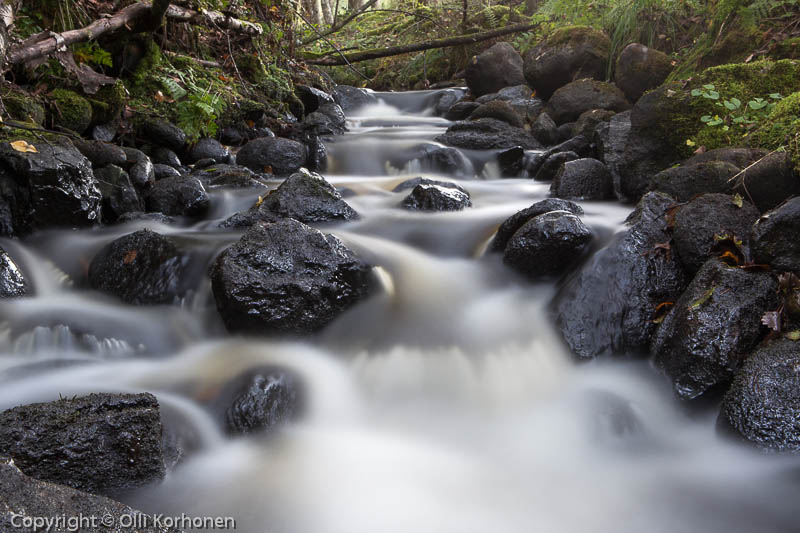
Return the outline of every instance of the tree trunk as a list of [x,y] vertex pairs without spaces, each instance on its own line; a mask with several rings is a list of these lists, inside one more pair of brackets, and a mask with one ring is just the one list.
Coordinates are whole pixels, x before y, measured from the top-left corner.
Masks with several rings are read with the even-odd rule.
[[330,0],[321,0],[322,12],[325,24],[329,25],[333,25],[333,19],[334,19],[331,7]]
[[16,2],[15,0],[0,0],[0,72],[4,71],[6,64],[6,60],[7,52],[10,46],[9,34],[10,28],[14,25]]

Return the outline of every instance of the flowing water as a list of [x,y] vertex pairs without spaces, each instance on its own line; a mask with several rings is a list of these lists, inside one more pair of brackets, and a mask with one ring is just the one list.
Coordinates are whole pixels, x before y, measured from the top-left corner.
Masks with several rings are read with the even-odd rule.
[[[381,94],[382,102],[349,118],[350,133],[328,143],[332,166],[325,178],[348,193],[347,201],[363,216],[359,221],[325,228],[377,265],[383,291],[345,314],[318,336],[303,342],[235,338],[226,334],[216,314],[205,270],[215,254],[240,235],[214,230],[215,222],[253,203],[259,191],[215,193],[211,219],[187,228],[141,222],[96,230],[46,232],[20,242],[0,241],[34,281],[36,296],[0,305],[0,408],[99,391],[150,391],[159,398],[165,423],[191,427],[196,449],[160,485],[129,496],[126,501],[146,512],[235,517],[237,530],[251,533],[682,532],[800,532],[800,478],[797,460],[767,456],[724,442],[714,432],[714,415],[682,412],[664,382],[643,362],[574,363],[550,323],[547,306],[557,287],[552,283],[530,284],[482,252],[495,229],[507,216],[548,196],[548,186],[528,180],[499,179],[491,163],[480,173],[483,179],[460,181],[471,194],[474,207],[458,213],[413,213],[397,207],[405,193],[390,192],[402,180],[420,175],[413,162],[398,168],[386,162],[395,154],[431,140],[449,124],[426,110],[433,93]],[[177,306],[132,307],[85,289],[85,270],[93,254],[107,242],[145,226],[183,239],[194,251],[193,292]],[[285,366],[301,376],[308,394],[305,416],[271,437],[228,438],[197,400],[248,369],[266,364]],[[601,243],[621,228],[630,208],[612,203],[583,203],[587,221]],[[478,169],[492,154],[470,153]]]

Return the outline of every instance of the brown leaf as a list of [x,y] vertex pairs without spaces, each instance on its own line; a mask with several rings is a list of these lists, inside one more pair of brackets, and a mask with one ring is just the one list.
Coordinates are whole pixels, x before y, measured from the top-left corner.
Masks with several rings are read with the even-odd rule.
[[162,103],[166,101],[167,100],[162,91],[158,90],[154,95],[154,98],[157,102]]
[[132,263],[136,258],[138,254],[138,250],[131,250],[126,253],[123,260],[123,263],[127,265]]
[[776,332],[780,332],[781,328],[781,319],[779,311],[769,311],[763,314],[761,319],[761,323]]

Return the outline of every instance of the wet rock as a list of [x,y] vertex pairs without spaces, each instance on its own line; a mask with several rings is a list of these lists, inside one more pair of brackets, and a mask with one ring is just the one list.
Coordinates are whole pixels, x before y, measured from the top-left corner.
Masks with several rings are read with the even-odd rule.
[[113,295],[127,303],[136,305],[171,304],[183,298],[190,289],[184,281],[189,263],[190,256],[179,249],[172,239],[145,229],[118,238],[102,248],[91,261],[88,273],[88,280],[91,288]]
[[562,164],[551,185],[550,191],[557,197],[564,198],[574,198],[592,200],[605,200],[613,197],[613,187],[611,174],[603,163],[595,159],[589,158],[583,158],[572,161],[568,161]]
[[738,168],[744,169],[768,154],[765,150],[749,148],[735,147],[726,147],[707,151],[693,155],[682,164],[686,166],[707,162],[718,161],[729,163]]
[[475,175],[475,171],[471,161],[460,151],[454,148],[448,147],[442,147],[433,145],[430,149],[426,149],[415,158],[416,164],[412,169],[416,171],[438,173],[463,178],[471,178]]
[[765,272],[749,272],[727,265],[713,258],[704,265],[660,325],[653,339],[651,351],[654,362],[670,379],[678,396],[687,400],[695,399],[728,383],[744,359],[760,340],[766,329],[761,323],[762,314],[778,307],[777,285],[770,274]]
[[88,128],[92,121],[92,107],[88,100],[72,91],[64,89],[56,89],[49,94],[51,106],[51,116],[54,126],[73,131],[79,134],[83,134]]
[[19,267],[6,251],[0,246],[0,299],[25,296],[28,292],[28,285]]
[[312,113],[318,110],[320,106],[329,103],[334,103],[334,98],[329,94],[316,88],[304,85],[295,85],[295,95],[302,101],[305,113],[308,114]]
[[536,139],[546,146],[556,145],[559,141],[558,126],[546,112],[541,112],[532,125],[531,132]]
[[176,169],[180,169],[182,166],[181,160],[175,152],[169,149],[160,147],[154,149],[151,155],[151,159],[152,163],[166,165],[170,166]]
[[412,210],[429,211],[458,211],[463,209],[472,205],[468,194],[460,190],[452,188],[429,184],[419,184],[414,187],[409,195],[402,201],[401,206],[406,209]]
[[553,211],[531,218],[511,236],[505,248],[503,262],[518,272],[532,279],[562,275],[582,256],[593,235],[591,231],[577,216],[565,211]]
[[212,288],[218,310],[229,331],[263,335],[276,334],[302,335],[319,331],[346,310],[367,296],[370,291],[371,266],[362,260],[334,236],[324,234],[293,219],[286,219],[273,223],[258,223],[251,227],[239,241],[221,253],[214,264],[211,272]]
[[665,301],[675,301],[686,285],[683,269],[674,254],[669,254],[655,245],[669,241],[670,237],[665,216],[667,209],[675,203],[671,197],[658,193],[649,193],[643,197],[634,213],[628,219],[629,229],[614,236],[609,244],[596,253],[564,283],[553,303],[557,326],[568,345],[577,357],[583,359],[613,355],[644,355],[656,326],[652,321],[658,305]]
[[466,83],[473,95],[478,96],[496,92],[505,87],[525,84],[525,79],[523,75],[523,59],[510,43],[504,42],[499,42],[478,55],[473,57],[466,67],[465,72]]
[[450,107],[443,116],[446,119],[452,121],[459,121],[464,120],[470,116],[481,104],[470,101],[468,102],[459,102]]
[[133,211],[141,211],[144,206],[135,189],[128,174],[121,168],[115,165],[108,165],[95,171],[95,175],[102,198],[102,213],[104,222],[112,223],[125,213]]
[[159,212],[169,216],[186,216],[197,217],[202,216],[207,212],[210,205],[210,199],[200,180],[196,178],[183,176],[178,178],[166,178],[156,182],[148,192],[145,199],[148,211]]
[[537,181],[544,181],[548,182],[553,180],[560,170],[564,163],[581,159],[576,152],[568,151],[566,152],[557,152],[545,157],[533,179]]
[[294,420],[303,412],[303,395],[302,384],[297,376],[285,369],[278,367],[261,367],[249,370],[231,382],[220,395],[218,403],[225,430],[231,434],[271,433],[283,425]]
[[439,136],[434,140],[453,147],[473,149],[504,149],[519,146],[525,149],[542,149],[541,144],[529,133],[523,129],[514,127],[504,122],[489,117],[473,121],[458,122],[449,127],[445,134]]
[[795,453],[800,452],[800,388],[798,384],[800,369],[800,352],[796,341],[779,339],[763,345],[747,358],[724,398],[718,422],[718,428],[727,434],[733,435],[763,450]]
[[154,175],[156,181],[167,178],[177,178],[181,177],[181,173],[174,167],[157,163],[153,165]]
[[106,495],[140,487],[162,480],[165,473],[162,446],[162,430],[157,399],[150,394],[110,394],[106,393],[16,407],[0,413],[0,453],[13,459],[15,464],[28,475],[37,479],[62,484],[76,489]]
[[610,39],[601,32],[587,27],[574,26],[557,30],[543,43],[533,48],[526,56],[524,62],[524,75],[530,87],[534,88],[541,97],[547,99],[559,88],[575,80],[584,78],[605,79],[610,47]]
[[498,153],[497,156],[497,161],[501,176],[514,177],[520,177],[526,169],[526,158],[525,151],[520,147],[514,147]]
[[545,110],[557,124],[561,124],[576,121],[584,112],[597,109],[610,110],[616,112],[625,111],[631,107],[624,95],[617,87],[609,83],[590,79],[582,79],[570,83],[558,89],[549,100]]
[[194,170],[203,170],[218,164],[214,159],[210,158],[204,158],[206,159],[201,159],[194,163]]
[[595,130],[600,123],[609,122],[616,112],[602,109],[593,109],[582,113],[573,126],[572,131],[572,136],[582,135],[589,139],[593,138]]
[[550,148],[544,153],[545,157],[549,157],[553,154],[561,152],[574,152],[581,157],[592,157],[593,153],[593,150],[589,139],[582,135],[578,135],[570,138],[567,140],[557,145]]
[[671,168],[662,171],[653,176],[648,189],[660,191],[673,196],[678,200],[684,202],[699,194],[708,193],[722,193],[731,192],[732,188],[731,178],[739,172],[738,168],[728,163],[715,161]]
[[775,270],[793,272],[800,275],[800,210],[800,197],[796,197],[789,200],[775,209],[768,212],[756,222],[752,229],[750,240],[753,258],[757,263],[768,264]]
[[584,214],[583,208],[571,201],[554,198],[548,198],[516,213],[504,221],[499,227],[489,248],[489,252],[503,252],[509,240],[520,228],[533,218],[543,214],[555,211],[564,211],[578,216]]
[[437,93],[435,97],[435,102],[433,106],[434,114],[437,116],[442,116],[446,114],[451,107],[464,97],[465,93],[463,90],[457,89],[447,89]]
[[161,119],[147,117],[140,122],[137,129],[139,136],[154,145],[165,147],[178,153],[182,152],[186,141],[186,133],[178,127]]
[[442,187],[455,189],[464,193],[468,194],[466,190],[457,183],[437,180],[434,180],[421,177],[417,177],[415,178],[409,179],[402,182],[393,188],[391,192],[401,192],[407,190],[412,189],[418,185],[436,185]]
[[786,152],[779,152],[768,155],[748,168],[746,164],[742,167],[743,173],[737,178],[735,190],[747,198],[751,198],[756,207],[763,213],[778,206],[787,199],[800,194],[800,176],[795,170],[790,154]]
[[89,160],[94,168],[100,168],[110,164],[122,167],[126,165],[126,155],[123,149],[117,146],[103,142],[80,139],[76,139],[72,142],[78,150]]
[[298,170],[306,163],[308,155],[306,146],[299,142],[288,139],[276,137],[265,137],[251,140],[241,148],[236,157],[237,163],[247,167],[256,172],[271,172],[279,176],[289,175]]
[[346,131],[345,122],[345,116],[341,107],[338,104],[333,103],[329,104],[325,104],[316,111],[306,116],[301,125],[303,131],[316,136],[322,136],[337,135]]
[[210,167],[193,172],[191,176],[200,180],[206,188],[226,187],[231,188],[266,188],[267,186],[256,174],[246,167],[235,165],[227,165],[223,164]]
[[509,104],[502,100],[494,100],[485,104],[481,104],[478,108],[473,111],[469,118],[475,120],[482,118],[491,118],[503,121],[510,125],[521,129],[524,125],[523,120]]
[[332,95],[336,103],[340,105],[345,112],[350,112],[364,106],[378,103],[378,99],[370,92],[366,90],[346,85],[337,85],[333,91]]
[[[100,520],[110,516],[116,524],[124,523],[123,518],[143,524],[147,516],[132,508],[108,498],[87,493],[62,485],[35,479],[24,474],[11,459],[0,457],[0,493],[4,495],[0,505],[0,531],[27,533],[35,530],[33,528],[19,527],[20,516],[30,518],[83,517],[96,517],[98,522],[96,527],[91,527],[87,523],[81,524],[80,531],[84,533],[179,533],[176,529],[151,526],[132,528],[118,526],[109,528],[100,525]],[[37,531],[44,531],[47,525],[43,523]],[[149,524],[154,524],[150,519]]]
[[664,82],[672,70],[671,60],[665,53],[638,43],[631,43],[624,48],[617,59],[615,71],[615,83],[622,90],[629,101],[635,102],[648,90],[654,89]]
[[572,131],[575,124],[574,122],[569,122],[560,125],[557,129],[559,142],[561,143],[566,142],[572,138]]
[[204,159],[211,159],[216,163],[228,163],[231,157],[229,152],[218,140],[211,138],[201,138],[193,145],[188,149],[187,153],[188,163],[192,164]]
[[327,150],[324,143],[320,139],[318,136],[310,136],[305,144],[306,144],[308,151],[308,159],[307,157],[306,165],[311,172],[323,172],[327,169],[328,161]]
[[141,191],[145,191],[151,187],[155,182],[155,171],[151,159],[145,154],[139,150],[127,147],[122,148],[126,155],[127,162],[126,166],[132,182],[137,189]]
[[757,209],[747,201],[743,201],[740,208],[732,196],[723,194],[704,194],[692,200],[677,212],[673,231],[674,248],[684,266],[693,274],[710,258],[715,244],[715,235],[732,235],[746,242],[753,226],[759,215]]
[[117,221],[119,223],[125,223],[141,221],[155,222],[168,225],[169,224],[174,224],[175,220],[171,217],[165,215],[161,213],[149,213],[138,211],[130,212],[121,215]]
[[631,128],[630,111],[614,114],[610,121],[597,124],[593,138],[598,158],[605,163],[612,175],[615,195],[622,199],[620,165]]
[[8,142],[0,143],[0,229],[4,235],[25,235],[40,229],[62,227],[66,228],[87,227],[100,222],[101,212],[101,196],[89,162],[69,141],[31,143],[37,152],[20,152],[12,148]]

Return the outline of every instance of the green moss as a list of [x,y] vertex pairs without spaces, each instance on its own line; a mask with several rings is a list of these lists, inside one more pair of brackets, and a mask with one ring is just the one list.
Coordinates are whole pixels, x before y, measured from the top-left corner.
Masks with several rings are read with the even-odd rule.
[[2,101],[10,118],[20,121],[31,121],[40,126],[44,124],[45,116],[45,109],[34,97],[20,93],[9,93],[2,96]]
[[76,93],[65,89],[56,89],[48,95],[50,100],[52,121],[54,125],[74,131],[81,134],[87,130],[92,121],[92,106],[87,100]]
[[547,46],[559,46],[583,44],[592,46],[607,55],[610,48],[610,39],[602,32],[594,28],[587,26],[569,26],[558,29],[547,38]]
[[769,54],[772,59],[800,59],[800,37],[796,37],[780,41]]
[[737,27],[729,32],[720,40],[712,44],[710,49],[700,58],[699,65],[701,69],[724,64],[743,62],[753,50],[758,48],[758,30],[754,27]]
[[786,97],[778,103],[770,115],[758,129],[751,135],[750,140],[751,145],[771,150],[786,149],[790,154],[796,168],[800,173],[800,90]]

